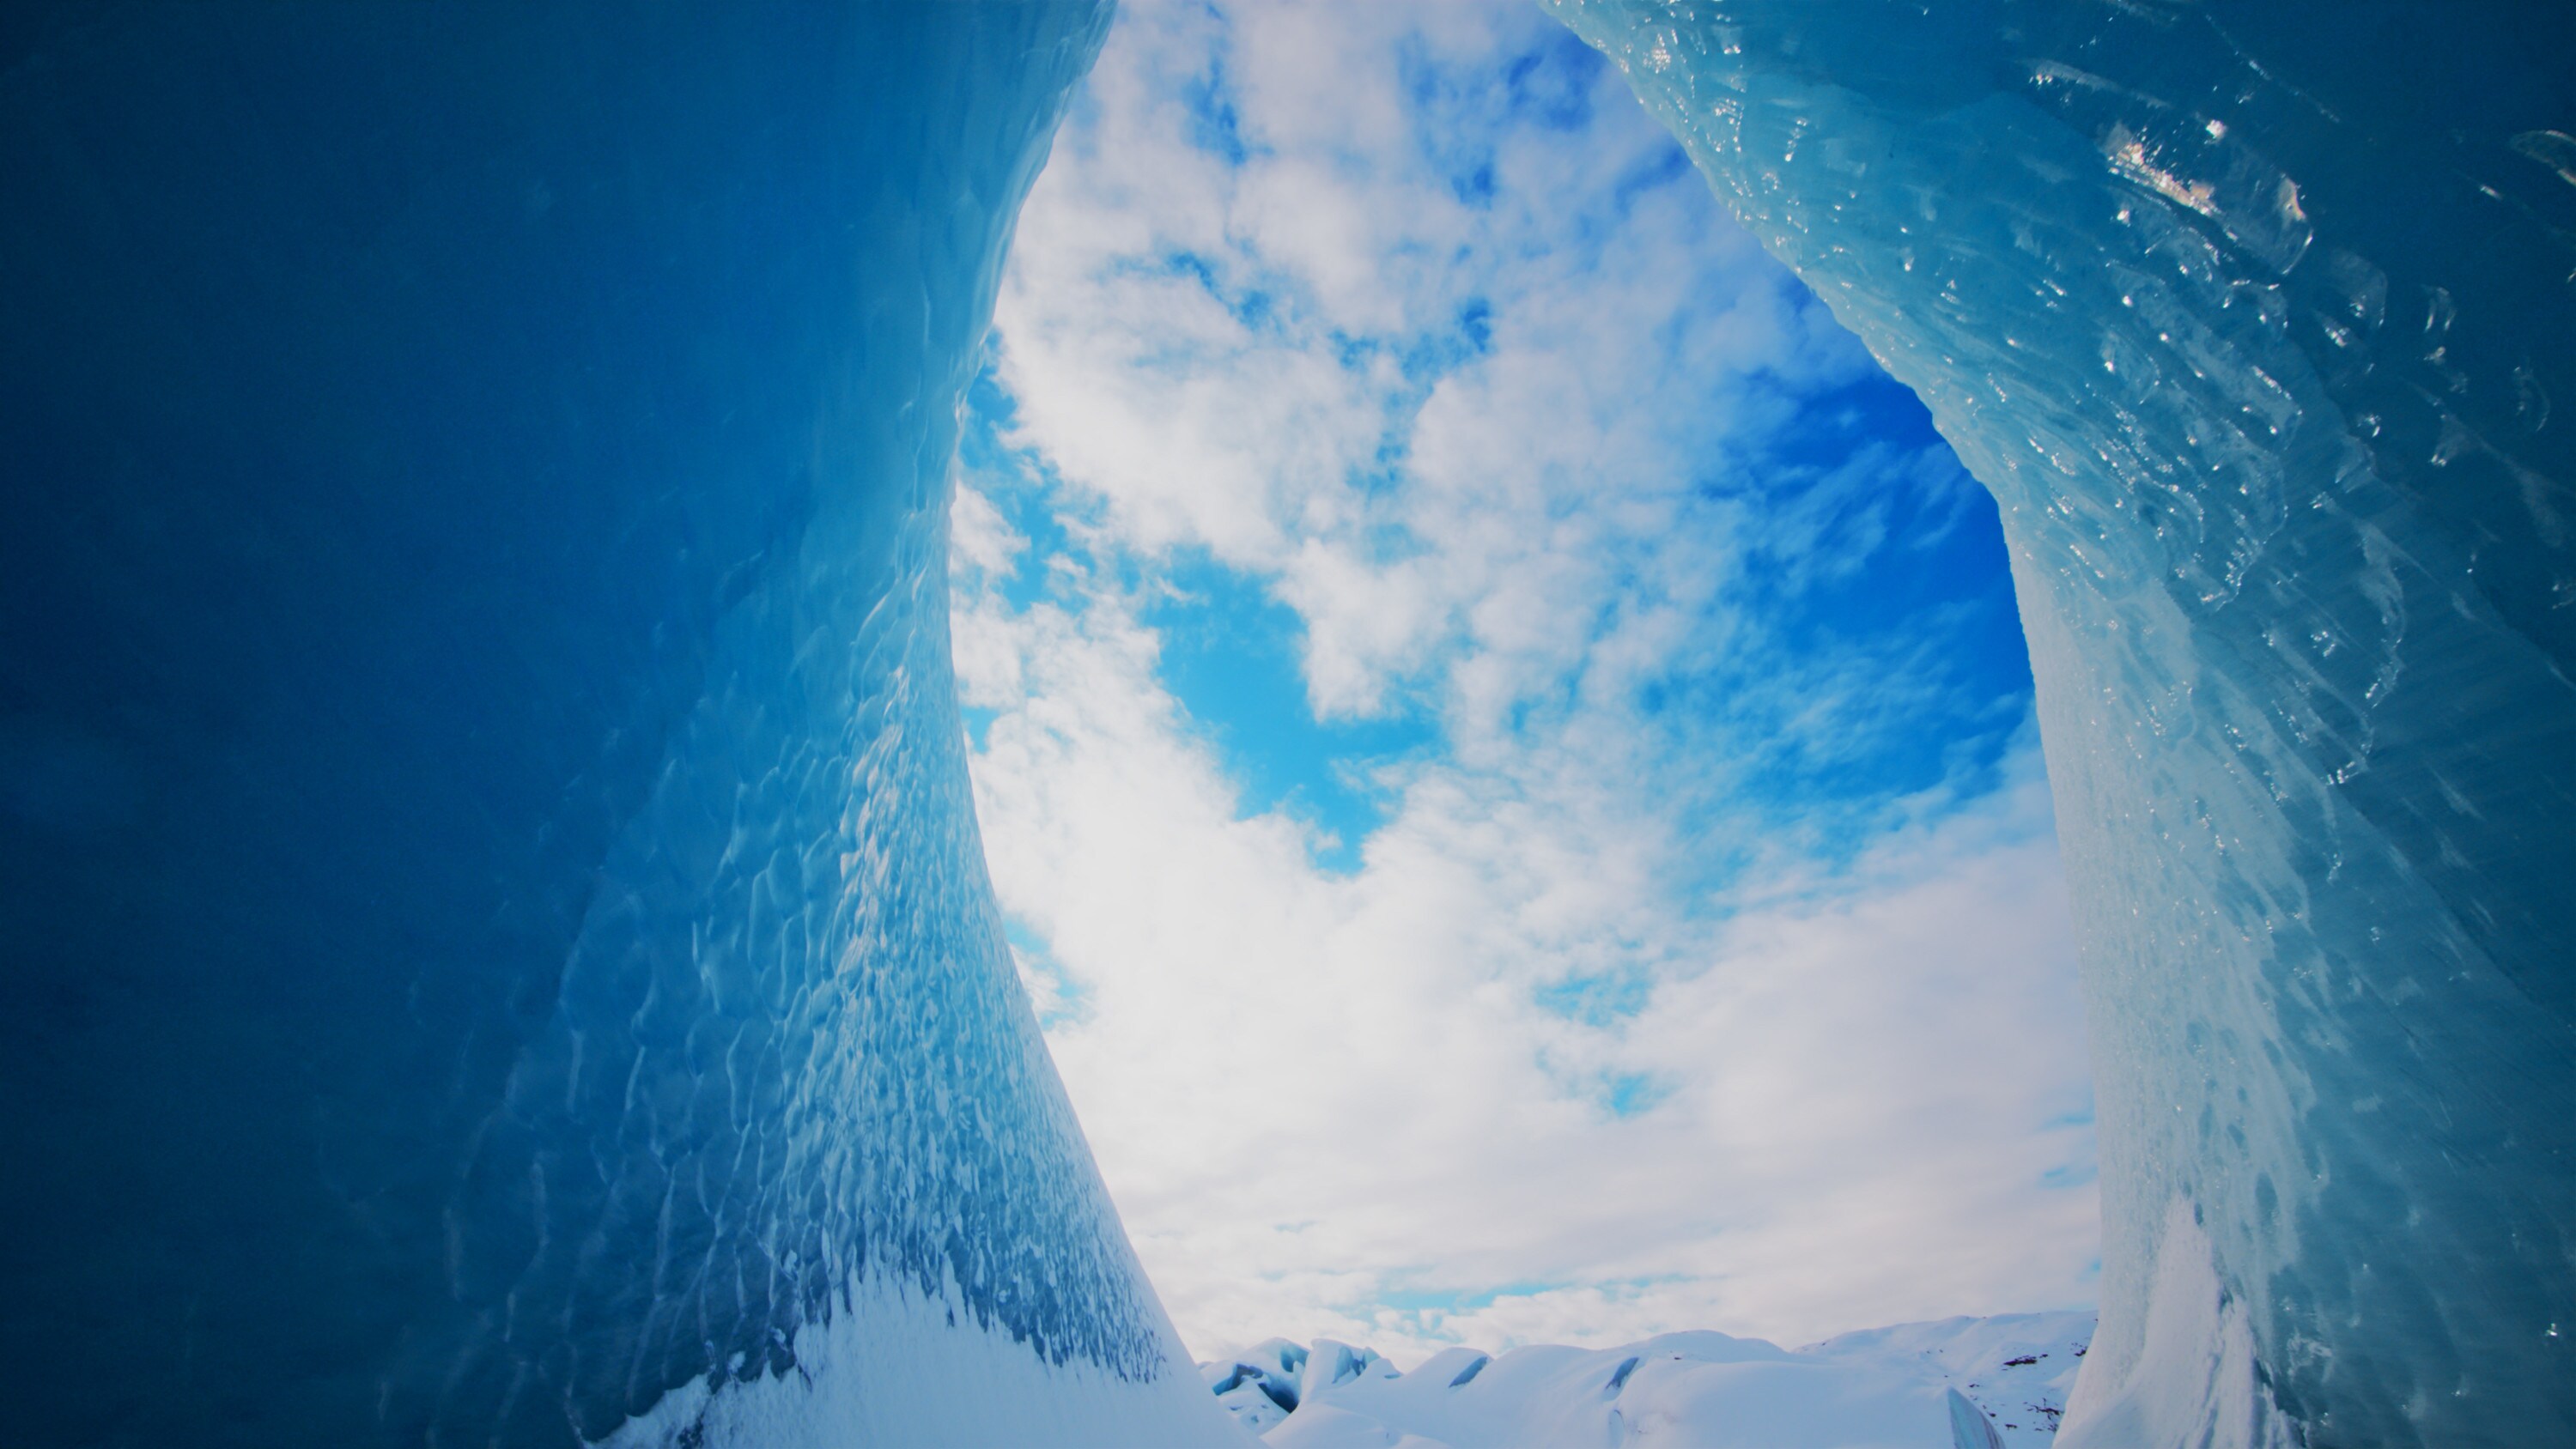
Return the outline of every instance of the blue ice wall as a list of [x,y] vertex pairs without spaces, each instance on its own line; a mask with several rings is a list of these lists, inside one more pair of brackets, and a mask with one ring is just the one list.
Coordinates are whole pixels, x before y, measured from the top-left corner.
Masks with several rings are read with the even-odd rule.
[[13,6],[0,42],[0,1078],[0,1353],[21,1369],[0,1437],[19,1445],[558,1445],[603,1435],[679,1386],[804,1375],[798,1336],[888,1292],[1092,1381],[1155,1380],[1169,1331],[1108,1208],[1007,960],[974,827],[947,664],[944,509],[956,414],[1015,209],[1107,18],[1098,5]]
[[2509,0],[2133,0],[1555,0],[1555,11],[1616,60],[1741,216],[1917,392],[2002,507],[2037,678],[2045,746],[2079,921],[2102,1117],[2105,1309],[2063,1443],[2527,1444],[2576,1442],[2576,549],[2576,7]]

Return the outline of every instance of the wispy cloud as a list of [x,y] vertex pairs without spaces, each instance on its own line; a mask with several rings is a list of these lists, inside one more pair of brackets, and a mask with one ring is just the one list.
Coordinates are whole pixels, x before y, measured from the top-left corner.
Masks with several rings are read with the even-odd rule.
[[[986,840],[1059,1061],[1137,1246],[1186,1335],[1203,1353],[1276,1333],[1360,1336],[1401,1351],[1449,1341],[1604,1340],[1693,1325],[1798,1338],[1894,1318],[2083,1301],[2093,1252],[2089,1101],[2065,912],[1992,512],[1909,404],[1819,306],[1724,220],[1672,145],[1589,55],[1536,16],[1480,7],[1146,6],[1128,8],[1022,219],[956,513],[957,645]],[[1227,705],[1172,668],[1176,622],[1249,599],[1276,625],[1288,704]],[[1353,742],[1315,789],[1372,796],[1368,833],[1298,797],[1256,789],[1239,753],[1291,709],[1305,740]]]

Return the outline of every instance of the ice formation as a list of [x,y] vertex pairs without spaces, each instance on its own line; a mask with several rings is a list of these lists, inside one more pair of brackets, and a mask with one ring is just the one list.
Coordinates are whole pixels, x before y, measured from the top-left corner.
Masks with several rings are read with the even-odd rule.
[[[0,1031],[0,1254],[13,1442],[220,1445],[1224,1442],[1239,1431],[1184,1367],[1102,1194],[1006,959],[973,831],[945,656],[944,502],[954,414],[1017,201],[1106,19],[1098,6],[609,6],[538,0],[505,7],[19,5],[0,28],[0,422],[10,489],[0,544]],[[2576,565],[2568,536],[2576,132],[2568,6],[2223,0],[1558,0],[1559,13],[1620,62],[1742,215],[1914,387],[2005,507],[2086,953],[2106,1158],[2106,1306],[2064,1439],[2068,1444],[2576,1442],[2576,1027],[2568,880],[2576,859]],[[1778,1366],[1690,1339],[1679,1363],[1561,1365],[1607,1404]],[[1424,1373],[1312,1385],[1306,1401],[1356,1415]],[[1501,1359],[1423,1380],[1459,1404],[1517,1382]]]
[[1200,1366],[1201,1377],[1240,1422],[1276,1449],[1462,1449],[1506,1445],[1681,1444],[1700,1449],[1936,1449],[2045,1449],[2055,1438],[2060,1414],[2094,1328],[2093,1315],[2072,1312],[1945,1320],[1848,1334],[1795,1351],[1712,1332],[1673,1333],[1606,1350],[1536,1345],[1491,1356],[1466,1347],[1445,1350],[1405,1373],[1371,1351],[1324,1339],[1309,1347],[1278,1338]]
[[2042,732],[2080,929],[2100,1107],[2106,1258],[2102,1327],[2068,1417],[2067,1445],[2576,1443],[2576,686],[2576,463],[2566,411],[2576,394],[2576,10],[2564,5],[2000,0],[1553,0],[1552,9],[1617,62],[1746,223],[1911,387],[2001,504],[2039,690]]
[[944,500],[956,418],[1017,204],[1108,18],[1102,6],[608,5],[547,1],[477,6],[34,6],[0,27],[0,426],[9,483],[0,546],[0,835],[7,984],[0,1336],[24,1374],[0,1438],[27,1445],[361,1445],[1227,1443],[1235,1432],[1192,1377],[1109,1209],[1007,958],[975,834],[947,665]]

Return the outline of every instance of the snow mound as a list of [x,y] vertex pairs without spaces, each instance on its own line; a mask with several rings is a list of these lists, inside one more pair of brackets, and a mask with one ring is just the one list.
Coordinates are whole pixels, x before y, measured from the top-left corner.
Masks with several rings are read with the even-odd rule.
[[1793,1351],[1763,1341],[1704,1331],[1666,1334],[1614,1348],[1524,1347],[1493,1356],[1465,1347],[1444,1350],[1407,1372],[1370,1350],[1322,1339],[1309,1349],[1280,1338],[1199,1366],[1203,1378],[1240,1423],[1276,1449],[1491,1449],[1644,1444],[1700,1449],[2032,1449],[2051,1444],[2096,1319],[2089,1312],[2055,1312],[1907,1324],[1849,1334]]

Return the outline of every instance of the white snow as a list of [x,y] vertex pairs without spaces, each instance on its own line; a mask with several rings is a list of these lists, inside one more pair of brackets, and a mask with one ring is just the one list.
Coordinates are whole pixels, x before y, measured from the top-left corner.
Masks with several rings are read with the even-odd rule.
[[2177,1198],[2169,1207],[2156,1255],[2157,1276],[2148,1304],[2141,1348],[2118,1379],[2102,1372],[2084,1386],[2067,1449],[2123,1449],[2130,1445],[2187,1443],[2201,1425],[2215,1428],[2218,1442],[2258,1449],[2287,1449],[2292,1432],[2257,1375],[2254,1340],[2243,1304],[2226,1295],[2212,1261],[2212,1247],[2187,1201]]
[[1917,1323],[1848,1334],[1797,1350],[1714,1332],[1670,1333],[1603,1351],[1559,1346],[1521,1347],[1495,1356],[1453,1347],[1404,1372],[1370,1350],[1321,1339],[1309,1349],[1280,1338],[1200,1366],[1201,1376],[1242,1423],[1275,1449],[1615,1449],[1628,1445],[1713,1449],[2030,1449],[2050,1445],[2095,1321],[2088,1312],[2056,1312]]
[[847,1449],[854,1445],[899,1445],[911,1449],[993,1449],[997,1446],[1047,1446],[1051,1449],[1253,1448],[1248,1437],[1190,1388],[1187,1360],[1167,1333],[1167,1371],[1148,1383],[1127,1381],[1080,1362],[1049,1363],[1028,1345],[976,1321],[951,1294],[925,1297],[904,1279],[865,1278],[839,1305],[831,1321],[808,1324],[793,1340],[798,1366],[787,1373],[724,1381],[693,1379],[611,1433],[592,1449]]

